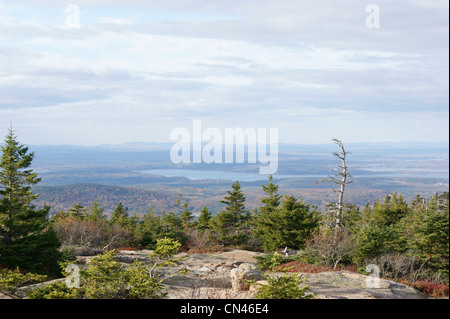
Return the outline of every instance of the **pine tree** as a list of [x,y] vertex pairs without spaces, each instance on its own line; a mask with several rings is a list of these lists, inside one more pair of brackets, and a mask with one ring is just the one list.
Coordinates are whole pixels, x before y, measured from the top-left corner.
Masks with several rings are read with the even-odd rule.
[[225,209],[212,218],[211,223],[212,228],[215,233],[218,240],[224,245],[234,245],[239,244],[246,240],[248,236],[245,231],[246,222],[248,218],[248,212],[245,208],[245,197],[240,188],[239,180],[232,184],[232,191],[227,191],[228,195],[220,202],[226,205]]
[[5,146],[1,146],[2,155],[0,161],[0,264],[6,268],[17,267],[22,269],[39,273],[51,273],[59,270],[57,263],[59,256],[58,250],[60,243],[54,231],[49,225],[48,217],[50,206],[45,206],[41,209],[37,209],[32,203],[39,195],[32,192],[31,187],[40,181],[36,173],[29,169],[35,154],[18,142],[14,132],[11,127],[5,139]]
[[186,227],[191,223],[194,217],[194,216],[191,211],[188,210],[188,205],[186,202],[182,204],[182,206],[183,210],[180,216],[181,219]]
[[117,206],[111,215],[110,222],[112,224],[116,224],[121,226],[125,226],[128,224],[129,220],[128,207],[124,207],[122,203],[120,201]]
[[309,205],[291,196],[285,196],[282,201],[281,205],[275,208],[269,213],[261,213],[257,215],[254,222],[255,226],[253,233],[261,242],[263,247],[266,251],[272,251],[281,248],[287,247],[295,249],[302,248],[313,230],[317,228],[319,224],[319,217],[316,211],[311,209]]
[[427,202],[418,195],[415,201],[411,203],[412,208],[410,214],[405,218],[408,222],[406,234],[407,239],[407,244],[410,249],[422,262],[435,271],[437,270],[448,284],[449,262],[449,216],[448,193],[444,192],[443,194],[434,196]]
[[197,226],[196,226],[198,230],[203,231],[210,228],[210,223],[212,216],[210,212],[208,210],[206,206],[204,206],[201,211],[200,215],[198,219]]
[[246,219],[248,212],[245,208],[245,197],[241,190],[241,186],[239,180],[232,184],[232,191],[227,191],[229,196],[225,196],[223,201],[219,201],[227,206],[224,211],[231,215],[232,222],[238,223],[243,221]]
[[259,226],[257,225],[264,223],[265,218],[273,212],[280,206],[281,202],[282,196],[278,194],[278,187],[280,186],[274,184],[272,175],[269,175],[269,182],[266,187],[266,185],[261,185],[263,191],[266,195],[266,197],[263,197],[260,201],[262,205],[261,207],[255,207],[252,213],[250,222],[254,228]]
[[267,186],[263,185],[261,185],[264,192],[264,193],[268,196],[261,199],[261,203],[264,205],[260,208],[260,213],[268,213],[272,211],[278,207],[281,203],[281,200],[282,196],[278,194],[278,188],[279,186],[274,184],[272,175],[271,175],[267,178],[269,178],[269,182]]
[[75,204],[68,210],[69,216],[80,219],[84,219],[87,212],[87,208],[78,203],[76,204]]
[[92,221],[97,222],[101,220],[105,220],[106,218],[106,216],[104,214],[104,209],[98,201],[96,198],[95,200],[92,204],[87,213],[87,219],[91,220]]
[[184,230],[184,225],[182,220],[176,213],[172,212],[162,212],[162,214],[160,217],[161,228],[161,232],[158,234],[159,238],[167,237],[180,242],[183,244],[185,243]]
[[378,198],[374,203],[372,208],[368,204],[364,209],[362,213],[361,225],[355,233],[355,238],[358,244],[358,248],[354,256],[354,261],[357,263],[361,262],[366,258],[373,258],[382,254],[399,253],[403,253],[407,250],[404,234],[406,230],[404,220],[408,213],[409,209],[407,204],[401,195],[395,194],[385,196],[384,203]]
[[396,224],[403,218],[407,215],[409,209],[407,204],[404,200],[401,194],[398,195],[396,191],[395,193],[386,196],[384,202],[381,202],[378,198],[375,202],[369,214],[366,214],[370,211],[363,212],[363,216],[366,222],[373,223],[380,227],[390,226]]
[[162,231],[162,227],[161,216],[157,214],[155,210],[150,205],[147,213],[143,216],[142,220],[139,221],[136,226],[137,240],[140,246],[146,247],[150,249],[154,249],[158,238]]

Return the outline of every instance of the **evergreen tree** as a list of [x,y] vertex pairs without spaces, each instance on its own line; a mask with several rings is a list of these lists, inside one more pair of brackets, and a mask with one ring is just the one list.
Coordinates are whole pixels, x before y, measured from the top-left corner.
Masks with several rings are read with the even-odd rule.
[[361,220],[361,213],[359,208],[356,204],[352,204],[344,203],[343,207],[342,222],[343,228],[351,233],[352,233],[356,232],[360,224]]
[[163,212],[160,219],[161,225],[161,231],[157,238],[162,238],[167,237],[172,239],[178,241],[183,244],[185,243],[186,239],[184,235],[184,225],[183,221],[176,213],[172,212]]
[[210,228],[211,227],[210,223],[212,216],[210,212],[208,210],[206,206],[204,206],[201,211],[200,215],[198,219],[197,226],[196,226],[198,230],[203,231]]
[[407,216],[409,209],[407,204],[401,195],[395,194],[385,196],[384,203],[377,199],[372,208],[368,204],[364,209],[362,215],[362,223],[355,236],[357,241],[358,247],[354,257],[355,262],[360,263],[366,258],[372,258],[383,254],[394,253],[403,253],[407,250],[405,238],[403,235],[405,232],[405,224],[403,220]]
[[262,243],[263,248],[267,251],[272,251],[278,248],[288,247],[294,249],[302,248],[313,230],[319,226],[319,217],[316,211],[311,209],[308,204],[302,202],[291,196],[285,196],[280,206],[274,209],[269,213],[262,213],[258,214],[255,220],[255,226],[253,233]]
[[245,197],[241,190],[241,186],[239,181],[232,184],[232,191],[227,191],[228,195],[223,198],[225,199],[220,202],[226,205],[225,210],[226,213],[230,214],[232,221],[236,223],[242,222],[246,219],[248,212],[245,208]]
[[79,219],[83,219],[86,217],[87,209],[87,208],[77,203],[78,204],[74,204],[68,211],[70,217],[78,218]]
[[287,246],[290,248],[297,248],[302,247],[305,241],[313,229],[318,226],[319,217],[315,211],[311,211],[309,206],[301,201],[297,201],[293,196],[287,196],[283,198],[278,193],[278,186],[273,183],[272,176],[269,176],[269,182],[267,186],[261,185],[266,197],[261,199],[262,206],[255,213],[253,224],[254,226],[253,233],[257,239],[261,241],[263,248],[267,251],[272,251],[278,248],[283,248]]
[[417,194],[415,199],[411,202],[409,206],[412,211],[419,214],[422,212],[420,211],[426,210],[427,203],[424,197],[423,197],[418,194]]
[[97,222],[101,220],[105,220],[106,218],[106,216],[104,214],[104,209],[98,201],[96,198],[87,212],[87,219],[91,220],[92,221]]
[[194,216],[191,211],[188,210],[188,205],[186,202],[182,204],[182,206],[183,210],[180,216],[180,217],[183,222],[185,226],[188,226],[192,221],[194,217]]
[[128,207],[124,207],[122,203],[120,201],[117,206],[111,215],[110,222],[112,224],[116,224],[122,226],[126,226],[129,222],[129,220]]
[[448,193],[445,192],[444,194],[433,196],[428,203],[418,196],[411,204],[413,213],[409,214],[406,219],[407,221],[406,232],[407,244],[411,252],[425,264],[435,271],[438,270],[440,274],[448,284],[449,264],[449,216]]
[[155,247],[159,235],[160,235],[162,227],[161,222],[161,218],[157,214],[155,210],[150,206],[147,213],[137,224],[136,226],[137,240],[139,245],[151,249]]
[[281,202],[282,196],[278,194],[278,185],[273,184],[273,178],[271,174],[268,178],[269,178],[269,182],[267,186],[263,185],[261,185],[264,192],[264,193],[268,196],[261,199],[261,203],[264,205],[260,208],[260,213],[268,213],[280,206]]
[[245,208],[245,197],[240,188],[239,180],[232,184],[232,191],[227,191],[228,195],[220,202],[226,205],[225,209],[217,214],[211,221],[212,228],[215,233],[218,240],[224,245],[234,245],[242,243],[248,236],[245,231],[246,223],[248,216],[248,212]]
[[375,202],[371,211],[369,215],[363,215],[363,219],[370,223],[374,223],[378,226],[381,227],[393,225],[399,222],[402,218],[406,216],[408,212],[408,205],[404,200],[401,194],[399,196],[396,191],[394,194],[386,196],[384,202],[381,202],[378,198]]
[[59,271],[57,263],[59,256],[58,250],[60,243],[54,231],[49,225],[48,217],[50,206],[45,206],[41,209],[37,209],[32,203],[39,195],[32,192],[31,187],[40,181],[36,173],[29,169],[35,154],[18,142],[14,132],[11,127],[5,139],[5,146],[1,146],[2,155],[0,161],[0,264],[6,268],[16,267],[38,273],[51,273]]
[[[355,232],[359,226],[361,221],[362,215],[359,208],[356,204],[343,203],[342,207],[341,222],[341,230],[345,230],[351,233]],[[333,202],[328,204],[325,212],[322,217],[323,221],[328,228],[332,228],[337,229],[336,224],[335,212],[337,208],[337,203]]]

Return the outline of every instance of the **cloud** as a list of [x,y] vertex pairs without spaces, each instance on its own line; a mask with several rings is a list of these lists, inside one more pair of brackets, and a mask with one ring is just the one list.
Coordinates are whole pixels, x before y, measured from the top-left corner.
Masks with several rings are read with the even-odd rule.
[[[189,124],[194,119],[202,119],[215,126],[269,127],[276,124],[280,129],[280,135],[292,142],[307,142],[311,140],[306,133],[315,135],[314,141],[330,141],[339,129],[355,141],[383,139],[445,139],[448,132],[448,59],[448,9],[448,1],[378,1],[381,25],[379,29],[368,29],[365,24],[367,4],[359,1],[235,1],[178,0],[128,1],[79,0],[80,28],[68,29],[65,23],[67,15],[64,5],[56,1],[36,0],[19,2],[1,0],[0,37],[0,113],[0,126],[9,125],[10,119],[27,128],[28,136],[36,144],[67,138],[67,143],[114,143],[140,139],[166,141],[172,128]],[[380,124],[386,125],[385,133],[379,134]],[[409,125],[395,125],[393,118]],[[39,128],[39,134],[32,134],[32,129]],[[35,117],[40,123],[31,123]]]

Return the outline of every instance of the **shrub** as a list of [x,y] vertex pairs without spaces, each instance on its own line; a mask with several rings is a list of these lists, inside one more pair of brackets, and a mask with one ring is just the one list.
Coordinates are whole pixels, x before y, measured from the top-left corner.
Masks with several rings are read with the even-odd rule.
[[125,226],[122,226],[118,224],[114,224],[109,228],[108,232],[108,236],[107,243],[104,248],[105,249],[115,249],[124,246],[128,245],[132,242],[133,238],[133,235],[129,228]]
[[42,282],[46,277],[45,275],[41,275],[27,272],[22,272],[17,268],[13,270],[5,269],[0,269],[0,291],[7,293],[14,293],[19,287],[35,283]]
[[63,282],[52,284],[42,287],[36,289],[29,294],[29,299],[56,298],[116,299],[154,299],[167,297],[163,290],[162,281],[168,277],[162,277],[154,273],[155,269],[165,266],[173,265],[178,259],[171,258],[178,250],[181,245],[180,243],[169,238],[158,239],[155,251],[150,254],[151,266],[146,265],[140,261],[136,261],[126,269],[119,263],[115,261],[115,251],[108,251],[92,259],[86,270],[80,270],[80,275],[81,279],[79,288],[70,288]]
[[30,299],[76,299],[83,298],[81,290],[76,288],[70,288],[66,286],[65,282],[59,282],[51,284],[42,286],[27,293],[27,297]]
[[424,263],[419,257],[405,254],[393,254],[384,254],[377,257],[365,260],[365,264],[376,264],[380,269],[380,276],[386,278],[391,278],[394,280],[398,280],[402,279],[410,282],[414,282],[422,280],[429,282],[433,282],[437,284],[442,284],[447,283],[448,274],[443,270],[436,271],[426,267],[426,260]]
[[294,274],[285,274],[277,275],[275,273],[269,274],[262,274],[267,279],[268,283],[267,285],[261,284],[255,297],[258,299],[309,299],[315,296],[311,294],[306,295],[306,292],[309,291],[309,286],[305,286],[301,288],[299,286],[307,280],[300,275]]
[[267,270],[272,269],[278,266],[279,265],[293,261],[299,259],[299,256],[290,256],[284,257],[277,253],[271,253],[260,256],[254,256],[254,257],[257,261],[257,266],[263,270]]
[[109,251],[92,259],[87,270],[81,275],[85,279],[85,283],[83,287],[85,299],[126,299],[130,289],[127,286],[127,277],[122,265],[114,260],[115,255],[115,251]]
[[186,240],[183,246],[182,245],[182,250],[187,252],[191,250],[202,250],[207,248],[211,246],[218,245],[217,241],[212,240],[211,234],[209,230],[203,230],[201,231],[197,229],[193,228],[187,228],[185,231],[185,236]]
[[60,217],[55,219],[54,224],[55,230],[59,239],[63,245],[78,245],[92,247],[102,247],[105,249],[112,249],[127,245],[132,241],[133,237],[129,228],[116,223],[110,225],[106,220],[101,218],[95,220],[86,218],[72,217]]
[[[416,256],[412,256],[405,254],[386,254],[370,259],[366,259],[364,264],[375,264],[379,267],[380,277],[400,282],[407,285],[411,286],[428,295],[439,297],[449,297],[449,287],[447,283],[447,273],[444,271],[434,271],[431,269],[424,267],[426,263]],[[365,272],[361,266],[362,273],[365,274]]]
[[77,256],[76,257],[76,252],[74,247],[72,246],[65,246],[60,250],[62,258],[60,259],[67,261],[75,261]]
[[411,282],[404,282],[402,283],[407,284],[417,289],[425,294],[432,296],[448,298],[449,296],[449,285],[444,284],[440,284],[433,282],[429,282],[425,280],[417,280],[419,281]]
[[303,258],[306,261],[330,267],[337,268],[338,263],[345,261],[349,261],[351,255],[355,249],[355,245],[351,234],[343,230],[331,229],[321,229],[316,231],[307,242]]
[[142,262],[136,261],[127,269],[124,269],[122,265],[114,260],[115,255],[115,251],[109,251],[92,259],[87,270],[80,270],[81,281],[80,279],[80,287],[69,288],[64,281],[44,286],[36,289],[29,293],[28,297],[31,299],[72,299],[76,298],[95,299],[122,299],[145,298],[155,298],[162,297],[162,286],[156,278],[149,277],[148,273],[148,269]]
[[296,274],[289,274],[285,273],[288,269],[286,268],[279,270],[284,273],[278,274],[275,271],[276,267],[283,262],[284,258],[277,253],[274,253],[264,259],[260,259],[260,265],[262,260],[262,265],[271,271],[262,275],[267,279],[267,284],[262,284],[253,282],[249,282],[249,284],[258,285],[259,287],[255,296],[258,299],[309,299],[315,296],[312,294],[306,294],[309,290],[309,286],[299,287],[307,280],[300,275]]
[[105,245],[108,239],[107,230],[108,226],[106,220],[101,220],[95,221],[86,219],[82,219],[74,217],[67,217],[65,218],[59,218],[55,221],[55,225],[54,227],[58,237],[62,244],[67,245],[78,245],[92,247],[99,247]]

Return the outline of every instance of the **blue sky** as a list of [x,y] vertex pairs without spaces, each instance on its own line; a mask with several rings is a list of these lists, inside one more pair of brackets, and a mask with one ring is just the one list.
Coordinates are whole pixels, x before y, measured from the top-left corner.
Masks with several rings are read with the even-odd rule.
[[[0,0],[0,134],[4,136],[11,121],[23,144],[77,144],[81,145],[116,144],[133,141],[168,142],[172,130],[180,126],[192,130],[192,120],[202,120],[203,127],[278,128],[280,143],[327,143],[336,137],[345,142],[418,141],[448,141],[449,125],[449,67],[448,63],[449,33],[448,0],[375,1],[345,0],[287,1],[251,0],[152,0],[148,1],[90,0],[73,1],[79,10],[79,28],[68,28],[66,21],[71,13],[66,12],[67,3],[47,0],[12,1]],[[366,27],[366,6],[375,3],[380,9],[380,28]]]

